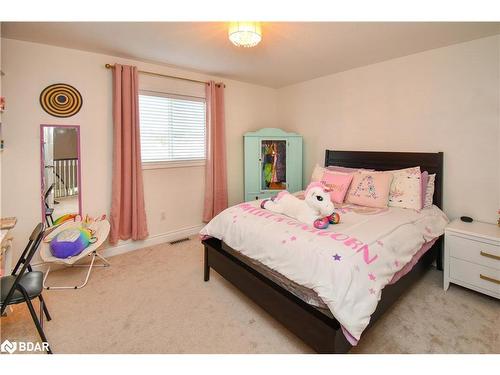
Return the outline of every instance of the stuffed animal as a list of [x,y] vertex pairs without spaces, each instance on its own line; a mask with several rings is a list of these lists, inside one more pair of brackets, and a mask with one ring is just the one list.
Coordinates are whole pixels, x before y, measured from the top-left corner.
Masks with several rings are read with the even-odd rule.
[[265,209],[291,217],[299,221],[313,226],[318,229],[325,229],[331,223],[338,223],[340,220],[340,216],[334,212],[334,206],[331,201],[330,196],[324,185],[319,182],[313,182],[306,188],[304,201],[298,198],[286,191],[281,192],[276,196],[271,199],[264,200],[261,204],[261,208]]
[[91,243],[95,242],[96,240],[91,231],[85,228],[77,227],[72,227],[64,230],[57,234],[50,242],[50,249],[53,256],[55,257],[64,259],[70,257],[78,255]]

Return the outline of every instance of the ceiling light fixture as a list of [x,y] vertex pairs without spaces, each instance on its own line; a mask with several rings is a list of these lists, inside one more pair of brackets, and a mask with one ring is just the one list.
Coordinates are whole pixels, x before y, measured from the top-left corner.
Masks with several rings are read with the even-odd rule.
[[235,45],[239,47],[253,47],[257,45],[262,39],[262,34],[260,22],[231,22],[229,26],[228,35],[231,42]]

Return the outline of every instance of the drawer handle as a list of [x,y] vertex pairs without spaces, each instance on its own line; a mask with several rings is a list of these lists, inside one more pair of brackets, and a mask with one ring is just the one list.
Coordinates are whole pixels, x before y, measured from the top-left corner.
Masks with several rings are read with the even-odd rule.
[[486,257],[497,260],[500,260],[500,256],[499,256],[492,254],[481,251],[480,250],[480,255]]
[[487,281],[497,284],[500,284],[500,280],[486,276],[482,274],[480,274],[480,278]]

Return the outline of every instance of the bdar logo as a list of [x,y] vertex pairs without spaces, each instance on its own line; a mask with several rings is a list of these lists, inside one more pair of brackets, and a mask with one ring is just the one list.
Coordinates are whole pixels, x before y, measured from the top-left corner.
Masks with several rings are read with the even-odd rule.
[[11,354],[16,351],[17,345],[17,343],[13,343],[8,340],[5,340],[0,346],[0,351],[3,352],[7,352],[10,354]]

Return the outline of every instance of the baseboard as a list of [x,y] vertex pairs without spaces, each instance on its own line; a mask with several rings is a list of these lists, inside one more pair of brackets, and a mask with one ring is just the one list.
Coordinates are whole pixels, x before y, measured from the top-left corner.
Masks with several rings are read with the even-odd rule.
[[[139,241],[134,241],[130,240],[126,241],[122,241],[117,245],[111,247],[108,242],[105,244],[106,248],[100,250],[100,254],[107,258],[152,246],[177,240],[195,235],[197,235],[205,224],[200,224],[193,226],[184,228],[156,235],[148,237],[147,239]],[[42,263],[31,264],[35,270],[45,271],[48,264]],[[64,266],[56,264],[52,264],[51,269],[55,270]]]
[[144,240],[140,241],[121,241],[118,245],[106,248],[100,252],[104,257],[111,257],[147,247],[176,240],[198,234],[205,224],[200,224],[195,226],[180,229],[157,235],[151,236]]

